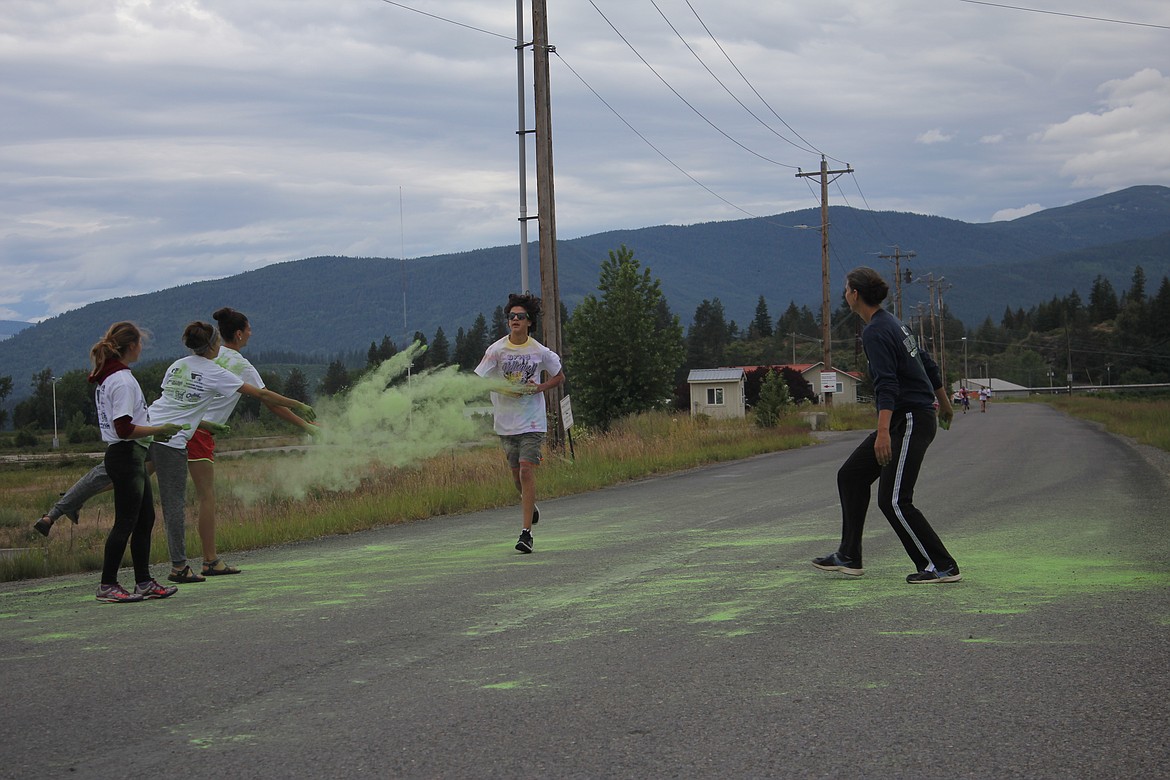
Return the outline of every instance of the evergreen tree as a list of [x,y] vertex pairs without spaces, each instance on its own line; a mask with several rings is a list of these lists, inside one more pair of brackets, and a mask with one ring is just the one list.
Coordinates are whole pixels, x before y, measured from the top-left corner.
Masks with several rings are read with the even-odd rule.
[[1111,283],[1103,275],[1099,275],[1095,278],[1090,292],[1088,316],[1090,324],[1094,324],[1115,320],[1119,311],[1119,302],[1115,291]]
[[[433,366],[431,351],[427,348],[423,353],[415,358],[413,365],[414,370],[421,371]],[[426,336],[420,331],[416,331],[412,338],[412,343],[418,343],[425,347],[428,347],[428,342]]]
[[[493,342],[507,335],[509,331],[507,319],[502,305],[495,308],[492,317],[491,335],[489,343]],[[531,324],[535,326],[536,322]]]
[[1163,276],[1158,292],[1152,300],[1149,307],[1150,333],[1152,340],[1156,343],[1166,344],[1170,339],[1170,277]]
[[449,342],[441,326],[437,329],[428,351],[430,359],[430,365],[433,367],[441,367],[450,364],[450,347]]
[[329,396],[335,395],[347,389],[350,384],[350,376],[342,360],[338,359],[331,362],[321,383],[320,390],[322,394]]
[[451,362],[458,366],[462,366],[466,358],[466,345],[467,337],[464,327],[459,327],[456,334],[453,351],[451,357]]
[[484,315],[480,313],[477,317],[471,329],[464,334],[462,346],[462,351],[460,351],[457,336],[456,360],[461,370],[473,370],[479,363],[489,345],[487,325]]
[[299,368],[293,367],[290,371],[285,382],[285,388],[282,394],[287,397],[307,403],[311,402],[308,390],[308,384],[305,376]]
[[728,326],[725,321],[723,305],[716,297],[714,300],[703,300],[696,309],[693,321],[686,338],[686,365],[692,369],[715,368],[724,365],[725,350],[730,340]]
[[587,424],[606,431],[616,419],[668,405],[673,389],[675,373],[683,358],[682,330],[677,317],[670,314],[658,280],[652,277],[649,269],[641,269],[631,250],[623,246],[602,263],[598,288],[601,298],[588,294],[576,308],[565,329],[565,343],[569,345],[566,372],[573,386],[574,411]]
[[0,430],[6,426],[8,413],[7,409],[1,407],[12,390],[13,385],[11,376],[0,376]]
[[754,318],[748,329],[748,339],[766,338],[770,338],[774,332],[764,295],[760,295],[758,301]]

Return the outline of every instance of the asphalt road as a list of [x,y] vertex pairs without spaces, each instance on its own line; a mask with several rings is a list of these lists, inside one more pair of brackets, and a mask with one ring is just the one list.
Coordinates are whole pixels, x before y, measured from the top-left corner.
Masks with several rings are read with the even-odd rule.
[[876,506],[871,512],[862,578],[817,572],[807,561],[834,549],[839,525],[834,470],[864,434],[832,434],[820,445],[543,502],[534,555],[515,553],[515,509],[449,517],[231,557],[245,573],[185,587],[172,600],[104,606],[93,601],[95,574],[0,585],[0,773],[5,777],[577,777],[1133,778],[1167,776],[1170,544],[1165,533],[1170,482],[1130,445],[1042,406],[994,404],[988,414],[968,413],[935,440],[916,497],[961,565],[965,581],[951,585],[907,586],[910,563]]

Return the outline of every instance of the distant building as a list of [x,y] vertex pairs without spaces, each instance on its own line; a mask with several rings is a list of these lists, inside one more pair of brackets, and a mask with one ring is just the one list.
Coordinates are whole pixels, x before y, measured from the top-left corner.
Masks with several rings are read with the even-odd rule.
[[[1014,397],[1026,397],[1031,394],[1029,388],[1000,379],[994,378],[977,378],[967,377],[966,382],[966,388],[971,395],[969,397],[975,400],[979,390],[988,387],[992,390],[992,398],[999,397],[1003,398]],[[960,382],[952,382],[952,394],[962,388]]]
[[[822,385],[822,373],[832,374],[833,403],[849,403],[854,404],[858,402],[858,387],[863,378],[859,373],[832,369],[828,372],[822,372],[823,361],[809,364],[788,364],[768,366],[764,367],[779,371],[787,368],[798,372],[811,386],[818,399],[818,403],[824,403],[824,389]],[[761,367],[742,367],[749,371]]]
[[745,414],[744,379],[745,373],[743,368],[718,368],[714,369],[695,369],[690,371],[687,380],[690,391],[690,408],[692,416],[701,414],[715,418],[743,418]]

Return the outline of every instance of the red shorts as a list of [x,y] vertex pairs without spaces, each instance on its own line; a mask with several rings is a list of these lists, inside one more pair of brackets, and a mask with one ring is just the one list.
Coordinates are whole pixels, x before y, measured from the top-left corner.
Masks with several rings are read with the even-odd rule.
[[187,453],[188,461],[205,461],[214,462],[215,442],[214,437],[204,429],[197,428],[187,444]]

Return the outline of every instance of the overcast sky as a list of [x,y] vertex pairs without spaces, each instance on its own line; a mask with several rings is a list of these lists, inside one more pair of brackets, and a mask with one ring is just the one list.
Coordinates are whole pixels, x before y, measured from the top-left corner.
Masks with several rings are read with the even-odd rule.
[[[0,19],[0,319],[37,321],[97,300],[152,291],[315,255],[419,257],[519,242],[516,3],[499,0],[6,0]],[[822,0],[816,3],[749,0],[549,0],[558,238],[565,239],[612,229],[736,219],[818,206],[816,182],[794,174],[818,169],[822,152],[832,168],[854,167],[830,189],[831,204],[938,215],[973,222],[1009,219],[1138,184],[1170,184],[1170,3],[1147,0],[1036,0],[1016,8],[958,0]],[[528,212],[536,214],[535,166],[529,161]]]

